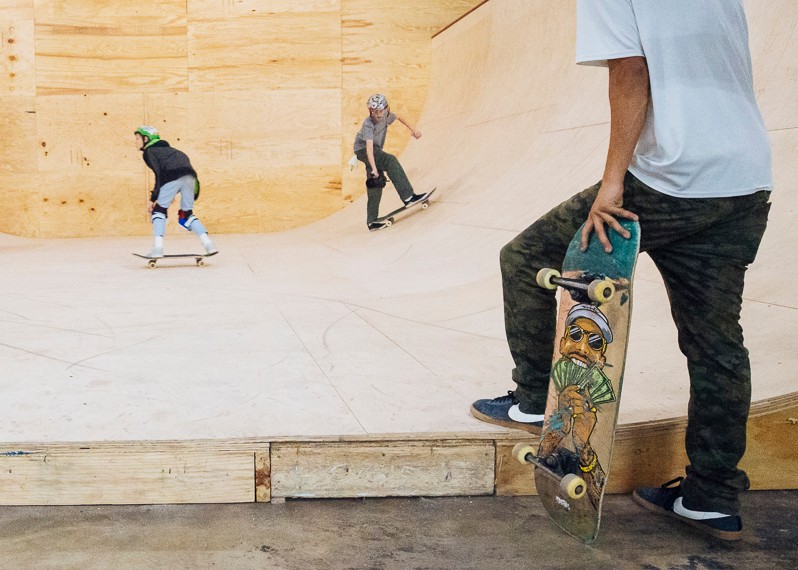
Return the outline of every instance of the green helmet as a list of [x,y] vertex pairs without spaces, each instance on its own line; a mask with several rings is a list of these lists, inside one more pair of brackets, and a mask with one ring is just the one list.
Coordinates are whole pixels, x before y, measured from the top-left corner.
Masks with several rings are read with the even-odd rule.
[[139,134],[149,139],[145,147],[150,145],[161,139],[158,131],[155,127],[143,125],[134,130],[134,134]]

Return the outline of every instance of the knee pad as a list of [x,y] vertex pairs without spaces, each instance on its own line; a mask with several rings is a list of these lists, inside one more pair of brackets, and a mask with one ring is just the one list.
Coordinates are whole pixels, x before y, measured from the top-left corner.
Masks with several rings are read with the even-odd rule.
[[153,217],[157,213],[161,214],[164,219],[168,217],[168,209],[163,207],[156,203],[156,204],[153,208],[152,213]]
[[366,181],[366,186],[368,189],[379,188],[383,188],[387,185],[387,180],[384,174],[380,172],[380,175],[376,178],[369,176]]
[[167,217],[167,213],[162,211],[159,211],[157,206],[153,210],[151,216],[151,220],[153,223],[157,220],[164,220],[165,223],[165,221]]
[[189,210],[185,211],[181,210],[179,212],[179,224],[187,230],[191,232],[190,227],[193,222],[198,219],[193,215],[193,210]]

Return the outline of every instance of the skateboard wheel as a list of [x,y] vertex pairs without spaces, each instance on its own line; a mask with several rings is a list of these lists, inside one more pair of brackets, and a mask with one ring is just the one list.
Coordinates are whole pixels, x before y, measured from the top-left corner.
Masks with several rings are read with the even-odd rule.
[[587,493],[587,486],[585,481],[580,477],[574,474],[566,474],[560,483],[560,488],[569,498],[576,499],[582,498]]
[[156,266],[156,261],[154,260],[150,260],[148,263],[148,267],[151,268],[155,268]]
[[534,457],[535,450],[531,445],[524,443],[519,443],[514,446],[512,453],[514,457],[522,464],[531,463],[526,458],[531,453]]
[[608,279],[604,279],[600,280],[595,280],[590,283],[587,290],[588,296],[592,301],[600,303],[605,303],[611,300],[615,292],[614,284]]
[[205,266],[205,262],[202,258],[196,260],[197,265],[201,267]]
[[391,219],[389,219],[385,221],[385,223],[386,227],[390,227],[393,223],[393,220]]
[[427,209],[429,206],[428,202],[424,201],[421,205],[422,209]]
[[560,278],[560,272],[555,269],[549,268],[543,268],[538,271],[536,277],[536,281],[539,286],[551,290],[556,289],[557,285],[552,282],[552,278]]

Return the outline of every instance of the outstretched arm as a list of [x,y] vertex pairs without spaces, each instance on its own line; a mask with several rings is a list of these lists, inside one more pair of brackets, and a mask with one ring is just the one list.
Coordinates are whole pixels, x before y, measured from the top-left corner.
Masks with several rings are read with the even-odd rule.
[[637,221],[637,215],[623,208],[624,178],[645,123],[650,94],[647,63],[642,56],[609,60],[609,95],[611,114],[611,122],[609,148],[600,190],[590,212],[582,233],[582,250],[586,249],[590,233],[595,231],[606,252],[611,252],[612,248],[606,233],[605,224],[627,238],[629,234],[617,221],[616,216]]
[[396,118],[411,131],[412,136],[416,139],[421,138],[422,134],[421,132],[417,130],[408,122],[400,116],[397,115]]

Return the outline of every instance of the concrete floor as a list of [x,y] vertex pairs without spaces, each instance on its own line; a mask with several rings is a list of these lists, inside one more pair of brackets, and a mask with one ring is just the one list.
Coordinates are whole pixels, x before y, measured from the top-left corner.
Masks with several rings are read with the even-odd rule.
[[92,507],[7,507],[0,509],[0,569],[80,568],[125,569],[131,568],[314,569],[390,569],[637,568],[650,570],[798,568],[798,491],[748,492],[743,498],[746,535],[739,543],[728,543],[696,533],[693,528],[644,511],[627,496],[612,495],[605,499],[603,529],[596,543],[588,547],[564,535],[548,520],[536,497],[483,497],[289,501],[283,504]]

